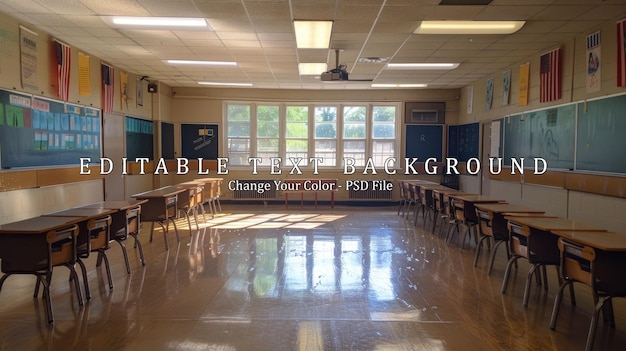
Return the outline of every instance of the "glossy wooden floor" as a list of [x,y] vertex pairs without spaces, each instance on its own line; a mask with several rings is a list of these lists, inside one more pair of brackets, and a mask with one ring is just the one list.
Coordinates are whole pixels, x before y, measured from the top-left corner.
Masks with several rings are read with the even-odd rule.
[[[89,277],[93,298],[82,308],[78,307],[64,267],[55,269],[52,287],[55,323],[47,324],[42,298],[32,298],[35,279],[29,276],[11,276],[0,293],[0,350],[387,350],[583,350],[592,310],[591,296],[585,286],[576,287],[578,306],[572,307],[565,297],[556,331],[550,331],[548,325],[557,285],[555,271],[549,268],[550,290],[533,287],[528,310],[522,307],[523,287],[528,265],[522,261],[506,295],[500,293],[505,261],[504,249],[491,276],[486,275],[486,256],[473,268],[473,250],[460,251],[457,243],[447,247],[443,240],[396,215],[396,207],[338,207],[334,209],[292,206],[288,211],[278,205],[263,207],[224,205],[222,214],[204,224],[202,230],[189,232],[185,221],[179,221],[181,243],[176,247],[174,235],[170,234],[170,251],[165,251],[161,232],[155,232],[155,242],[148,243],[149,226],[145,224],[141,235],[148,266],[141,267],[132,244],[128,243],[133,272],[127,276],[119,247],[114,243],[108,253],[113,268],[114,290],[104,284],[104,269],[95,269],[95,257],[88,259]],[[622,350],[626,342],[626,303],[619,299],[614,302],[617,328],[613,329],[600,322],[595,350]]]

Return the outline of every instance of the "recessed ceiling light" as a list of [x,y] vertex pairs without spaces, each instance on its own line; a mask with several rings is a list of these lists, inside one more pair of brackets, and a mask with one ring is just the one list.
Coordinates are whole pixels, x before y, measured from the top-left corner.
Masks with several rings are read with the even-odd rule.
[[415,83],[411,84],[371,84],[372,87],[377,88],[423,88],[429,86],[426,84],[418,83]]
[[297,20],[293,22],[296,39],[297,48],[301,49],[304,48],[324,48],[328,49],[330,46],[330,39],[332,31],[333,21],[306,21]]
[[103,21],[113,27],[136,28],[185,28],[196,28],[212,30],[209,24],[205,18],[166,17],[143,17],[121,16],[99,16]]
[[456,69],[459,65],[459,63],[388,63],[386,69],[410,70],[447,70]]
[[198,82],[198,84],[202,85],[221,86],[232,86],[249,87],[254,85],[251,83],[247,83],[221,82]]
[[413,32],[416,34],[510,34],[515,32],[522,28],[526,21],[451,21],[422,21],[419,27]]
[[163,60],[163,63],[164,62],[171,65],[199,65],[220,66],[237,66],[237,62],[229,61],[213,61],[193,60]]
[[298,66],[300,75],[319,75],[323,72],[327,72],[327,64],[325,63],[300,63]]

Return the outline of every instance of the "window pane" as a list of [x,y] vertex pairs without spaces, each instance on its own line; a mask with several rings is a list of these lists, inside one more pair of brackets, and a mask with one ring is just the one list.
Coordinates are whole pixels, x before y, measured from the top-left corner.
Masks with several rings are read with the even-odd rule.
[[315,157],[322,158],[324,162],[319,165],[321,166],[336,166],[336,140],[316,140],[315,143]]
[[349,139],[364,139],[366,135],[366,129],[365,124],[345,124],[344,127],[344,138]]
[[247,122],[229,122],[228,125],[228,136],[231,137],[249,137],[250,135],[250,124]]
[[269,121],[278,122],[279,118],[279,107],[277,106],[258,106],[257,109],[257,120],[260,121]]
[[260,138],[265,138],[269,137],[274,138],[278,138],[279,136],[279,126],[278,122],[258,122],[257,127],[257,136]]
[[287,122],[308,122],[308,107],[304,106],[287,106],[286,110]]
[[286,129],[287,131],[286,136],[289,138],[308,138],[308,123],[304,122],[287,122]]
[[391,124],[375,124],[373,127],[373,137],[376,138],[395,138],[395,125]]
[[376,166],[383,166],[387,158],[395,157],[395,141],[390,140],[388,141],[373,141],[373,161]]
[[332,122],[336,123],[337,113],[337,108],[332,106],[326,106],[322,107],[315,107],[315,122]]
[[250,121],[250,106],[248,105],[237,105],[229,104],[228,107],[228,121]]
[[365,166],[365,141],[345,141],[344,144],[344,158],[351,158],[355,160],[355,166]]
[[366,119],[366,107],[364,106],[345,106],[344,109],[344,122],[360,122],[365,123]]
[[396,106],[373,106],[373,121],[376,122],[391,122],[391,123],[395,122],[396,112]]
[[316,123],[315,136],[317,138],[328,138],[335,139],[337,135],[336,126],[336,124],[332,123]]

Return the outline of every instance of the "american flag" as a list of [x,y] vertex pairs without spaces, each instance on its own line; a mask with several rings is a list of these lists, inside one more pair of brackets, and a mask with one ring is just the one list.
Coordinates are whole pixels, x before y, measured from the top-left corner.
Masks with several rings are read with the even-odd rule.
[[114,93],[114,74],[113,67],[105,64],[101,64],[102,86],[102,105],[104,113],[112,113],[113,109]]
[[562,82],[561,51],[560,47],[541,56],[540,61],[540,102],[547,102],[557,100],[561,98]]
[[57,67],[57,91],[58,97],[64,101],[68,101],[69,94],[70,78],[70,60],[71,54],[70,46],[55,40],[56,57]]
[[617,22],[617,86],[622,87],[626,86],[626,19]]

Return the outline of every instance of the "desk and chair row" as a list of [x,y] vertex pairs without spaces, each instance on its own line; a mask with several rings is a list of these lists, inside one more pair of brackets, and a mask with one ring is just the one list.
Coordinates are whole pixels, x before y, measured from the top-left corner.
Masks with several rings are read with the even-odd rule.
[[560,285],[554,303],[549,327],[555,329],[564,292],[568,287],[572,306],[576,304],[573,283],[580,283],[590,287],[595,305],[587,337],[586,350],[592,350],[600,314],[604,317],[604,322],[614,327],[615,323],[612,301],[613,297],[626,297],[626,282],[622,272],[626,271],[626,233],[609,232],[603,228],[564,218],[549,216],[543,211],[507,203],[503,200],[465,193],[424,180],[400,181],[401,200],[398,213],[409,220],[413,206],[413,224],[417,225],[419,213],[422,212],[423,228],[431,219],[433,234],[440,221],[440,236],[445,224],[449,224],[445,241],[450,244],[463,225],[466,229],[461,244],[462,251],[467,238],[474,237],[476,250],[473,265],[477,267],[484,244],[492,248],[488,264],[487,274],[491,276],[498,247],[505,243],[507,258],[501,293],[506,294],[511,274],[519,259],[524,259],[531,265],[526,280],[522,304],[527,309],[533,279],[548,290],[547,266],[555,266]]
[[168,249],[167,237],[169,222],[173,223],[177,239],[179,239],[175,219],[181,212],[186,216],[190,232],[192,228],[190,215],[194,216],[196,226],[199,230],[198,218],[199,210],[205,216],[204,206],[208,205],[212,217],[221,207],[219,202],[221,178],[204,178],[197,180],[133,195],[134,200],[112,201],[105,201],[64,210],[16,222],[0,225],[0,255],[2,275],[0,279],[0,292],[7,278],[16,274],[30,274],[36,277],[34,297],[38,297],[41,289],[48,322],[52,323],[54,319],[50,291],[52,276],[55,267],[64,266],[69,270],[71,283],[79,306],[85,305],[76,266],[81,267],[84,295],[88,301],[91,297],[87,275],[86,259],[92,254],[97,255],[96,266],[104,264],[109,289],[113,288],[110,265],[106,252],[110,247],[110,243],[117,242],[122,250],[127,273],[131,273],[130,261],[124,242],[131,236],[134,240],[134,247],[138,248],[141,265],[146,266],[139,235],[142,221],[152,222],[150,241],[155,222],[163,227],[166,249]]

